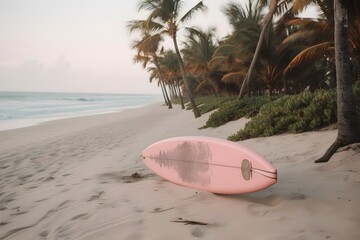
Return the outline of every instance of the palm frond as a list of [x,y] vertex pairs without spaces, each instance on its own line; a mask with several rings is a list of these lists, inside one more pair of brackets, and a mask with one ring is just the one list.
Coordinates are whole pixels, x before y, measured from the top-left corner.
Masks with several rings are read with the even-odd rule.
[[356,18],[358,19],[354,19],[354,23],[349,26],[349,39],[350,45],[353,50],[357,56],[358,60],[360,56],[360,17]]
[[136,20],[128,21],[126,26],[130,33],[132,33],[136,31],[142,33],[144,33],[156,31],[163,29],[164,27],[163,25],[155,21],[148,19],[146,20]]
[[293,7],[292,6],[293,12],[299,12],[303,11],[306,7],[312,3],[313,3],[313,0],[294,0]]
[[213,57],[208,64],[211,69],[218,69],[219,71],[226,72],[230,69],[229,68],[226,64],[223,63],[226,61],[227,57],[225,56],[220,56],[216,57]]
[[159,4],[160,1],[158,0],[143,0],[139,2],[138,7],[138,11],[144,10],[149,11],[151,11],[157,8]]
[[229,44],[221,44],[215,51],[213,55],[214,56],[226,55],[231,53],[238,52],[242,49],[241,48],[235,45]]
[[201,0],[200,2],[193,7],[186,13],[183,16],[178,22],[181,23],[188,21],[194,16],[194,14],[198,12],[198,11],[202,11],[206,9],[207,8],[203,3]]
[[296,32],[292,34],[285,39],[283,41],[280,46],[280,50],[283,49],[288,48],[288,46],[292,46],[295,44],[301,44],[299,43],[305,44],[303,43],[307,41],[305,40],[312,38],[312,37],[314,33],[313,31],[309,31],[305,32]]
[[142,32],[145,28],[145,20],[131,20],[133,21],[128,21],[126,25],[126,27],[129,31],[131,33],[135,31],[138,31]]
[[[334,14],[334,7],[333,0],[317,0],[316,3],[319,8],[318,12],[320,16],[321,16],[325,19],[329,20],[333,20]],[[353,2],[355,1],[350,1]]]
[[158,49],[162,40],[162,35],[160,34],[156,34],[152,35],[148,33],[143,33],[142,39],[138,40],[134,40],[131,45],[131,48],[137,51],[137,55],[135,56],[134,61],[135,63],[142,62],[144,68],[145,68],[147,64],[151,59],[151,61],[155,61],[157,57],[157,55]]
[[300,52],[288,65],[285,69],[284,71],[285,73],[296,66],[306,63],[311,62],[322,59],[325,55],[329,53],[329,51],[333,50],[333,46],[334,46],[333,42],[324,42],[307,48]]
[[277,7],[276,14],[279,15],[285,14],[288,13],[291,8],[291,3],[294,1],[292,0],[282,0],[278,2]]
[[227,82],[234,82],[239,83],[241,84],[244,79],[244,78],[246,74],[244,71],[238,71],[236,72],[231,72],[226,74],[222,77],[222,81]]
[[135,63],[142,63],[142,67],[145,68],[146,68],[147,64],[152,60],[147,56],[139,54],[138,54],[134,56],[133,61]]

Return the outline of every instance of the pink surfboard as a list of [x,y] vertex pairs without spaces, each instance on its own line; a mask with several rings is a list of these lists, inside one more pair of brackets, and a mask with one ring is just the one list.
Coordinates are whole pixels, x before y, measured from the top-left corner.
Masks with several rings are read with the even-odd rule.
[[155,173],[160,176],[169,181],[182,186],[198,189],[219,194],[236,194],[254,192],[268,187],[276,183],[277,179],[277,170],[263,157],[254,151],[240,144],[221,139],[206,137],[177,137],[163,140],[155,143],[144,149],[142,155],[144,163]]

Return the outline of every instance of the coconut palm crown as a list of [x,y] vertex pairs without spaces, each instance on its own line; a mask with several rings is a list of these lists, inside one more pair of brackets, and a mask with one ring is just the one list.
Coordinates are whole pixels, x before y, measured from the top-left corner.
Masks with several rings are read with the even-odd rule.
[[[176,54],[177,54],[179,64],[186,91],[189,97],[191,105],[193,109],[194,115],[197,119],[201,115],[197,107],[190,87],[189,80],[187,76],[184,64],[178,45],[177,40],[177,34],[180,26],[188,21],[198,12],[206,8],[202,1],[201,1],[184,14],[181,15],[184,4],[185,1],[177,0],[141,0],[139,3],[139,11],[145,11],[149,13],[148,17],[143,21],[137,21],[139,27],[140,25],[144,26],[150,31],[156,31],[162,35],[170,36],[173,42]],[[135,23],[133,26],[135,29],[137,26]],[[136,21],[132,22],[136,23]]]

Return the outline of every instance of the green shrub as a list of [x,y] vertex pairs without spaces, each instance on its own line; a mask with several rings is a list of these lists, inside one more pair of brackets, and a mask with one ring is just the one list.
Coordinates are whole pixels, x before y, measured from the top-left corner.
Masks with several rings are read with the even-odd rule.
[[307,92],[297,95],[288,96],[287,95],[265,105],[260,109],[259,113],[246,124],[244,129],[242,129],[228,138],[229,140],[236,141],[244,140],[249,138],[264,137],[284,133],[298,133],[322,128],[331,124],[336,123],[336,90],[327,90],[329,91],[321,90],[314,92],[316,93]]
[[[234,100],[236,98],[233,96],[196,96],[195,101],[201,114],[203,114],[211,111],[218,108],[223,104],[230,101]],[[192,107],[190,103],[188,98],[186,98],[185,105],[186,110],[192,110]],[[175,101],[173,99],[173,103],[180,104],[180,102],[177,98]]]
[[197,98],[196,101],[197,104],[200,112],[202,114],[209,112],[218,108],[224,104],[225,103],[233,100],[236,97],[219,96],[221,97],[214,96],[211,96],[207,97]]
[[238,100],[229,101],[220,106],[215,112],[210,115],[208,120],[202,128],[213,127],[217,127],[222,125],[230,121],[236,120],[244,117],[249,118],[254,117],[258,113],[260,108],[265,104],[270,102],[273,98],[265,96],[260,96],[258,97],[250,97]]

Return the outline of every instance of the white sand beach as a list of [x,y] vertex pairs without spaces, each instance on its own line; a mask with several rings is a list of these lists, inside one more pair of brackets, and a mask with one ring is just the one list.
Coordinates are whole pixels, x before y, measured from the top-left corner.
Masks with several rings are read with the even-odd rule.
[[[158,103],[145,107],[121,112],[53,121],[30,127],[0,132],[0,239],[107,239],[135,240],[204,239],[306,240],[311,239],[360,240],[360,145],[343,148],[335,154],[329,163],[315,164],[314,160],[322,155],[336,138],[336,130],[330,130],[247,140],[242,143],[263,155],[277,168],[279,179],[272,187],[256,193],[237,195],[218,195],[174,185],[153,174],[142,162],[141,153],[144,148],[159,140],[175,136],[194,135],[224,138],[234,133],[246,123],[246,118],[231,122],[219,128],[198,130],[207,121],[208,113],[195,120],[191,111],[180,110],[179,105],[170,110]],[[181,221],[191,221],[204,224],[186,225]]]

